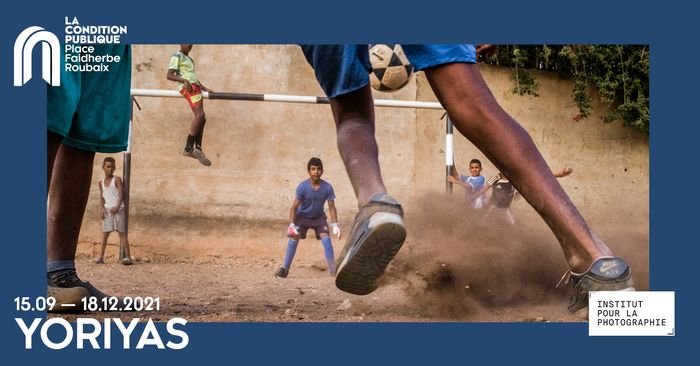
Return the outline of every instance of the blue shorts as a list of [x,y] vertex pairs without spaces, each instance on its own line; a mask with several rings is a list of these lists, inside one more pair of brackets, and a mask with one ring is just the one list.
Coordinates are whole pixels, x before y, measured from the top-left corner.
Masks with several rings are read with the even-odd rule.
[[[109,63],[109,71],[89,71],[80,72],[66,71],[63,61],[61,67],[61,86],[47,88],[47,130],[64,137],[62,144],[85,151],[109,153],[124,151],[127,147],[131,105],[130,87],[131,83],[131,50],[129,45],[104,45],[95,45],[94,55],[120,55],[120,62]],[[64,59],[64,50],[62,46],[60,58]]]
[[[368,74],[371,69],[369,58],[368,45],[300,45],[307,60],[314,70],[317,80],[328,98],[332,98],[355,91],[369,84],[369,78]],[[476,53],[473,45],[402,45],[404,52],[416,71],[444,64],[460,62],[465,63],[476,63]]]

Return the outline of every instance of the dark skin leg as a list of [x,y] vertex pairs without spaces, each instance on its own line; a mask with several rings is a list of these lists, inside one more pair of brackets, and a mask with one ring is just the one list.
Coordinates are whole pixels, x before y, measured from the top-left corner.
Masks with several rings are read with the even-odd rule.
[[74,260],[81,226],[89,194],[94,153],[75,149],[60,144],[61,138],[49,132],[47,153],[48,169],[48,190],[49,204],[47,222],[47,260],[51,261],[60,260]]
[[47,195],[48,193],[51,181],[54,163],[58,149],[63,139],[61,136],[51,132],[47,132]]
[[110,236],[110,232],[103,232],[102,242],[101,245],[100,250],[100,254],[98,257],[98,259],[100,259],[104,260],[104,257],[109,236]]
[[337,142],[339,151],[349,176],[360,207],[368,202],[372,196],[378,193],[387,193],[383,182],[378,161],[378,149],[374,134],[374,109],[370,86],[368,85],[360,90],[331,99],[330,103],[337,128]]
[[204,126],[206,122],[206,119],[203,107],[203,103],[199,103],[192,109],[195,116],[191,124],[189,134],[192,136],[197,136],[200,132],[203,133]]
[[611,251],[604,243],[595,239],[583,218],[555,178],[527,132],[509,115],[501,108],[483,79],[477,64],[454,63],[426,70],[426,75],[439,100],[446,108],[457,129],[477,147],[495,164],[497,168],[506,174],[517,189],[542,217],[549,226],[559,241],[570,268],[575,272],[584,272],[596,258],[611,255]]

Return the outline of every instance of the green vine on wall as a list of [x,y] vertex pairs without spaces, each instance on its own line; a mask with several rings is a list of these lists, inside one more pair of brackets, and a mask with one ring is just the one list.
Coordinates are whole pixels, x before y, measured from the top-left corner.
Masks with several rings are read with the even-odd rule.
[[571,76],[574,82],[572,97],[579,110],[579,114],[573,118],[578,121],[591,115],[592,92],[591,88],[595,88],[600,98],[600,102],[607,106],[602,119],[606,124],[620,119],[623,124],[649,134],[649,47],[645,45],[499,45],[491,55],[480,60],[488,64],[512,67],[513,94],[537,96],[538,84],[536,78],[532,76],[531,70],[555,72]]

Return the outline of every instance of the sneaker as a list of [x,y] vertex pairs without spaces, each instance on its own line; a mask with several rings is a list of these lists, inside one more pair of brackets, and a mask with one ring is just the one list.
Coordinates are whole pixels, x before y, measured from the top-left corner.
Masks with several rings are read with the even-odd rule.
[[88,296],[95,297],[99,300],[108,296],[86,281],[81,281],[74,270],[64,270],[47,274],[48,287],[69,288],[79,287],[87,290]]
[[96,264],[103,264],[105,263],[103,259],[99,258],[97,258],[92,261]]
[[286,278],[288,275],[288,270],[282,267],[281,267],[275,272],[275,276],[279,278]]
[[202,148],[194,148],[191,153],[192,153],[193,157],[197,159],[202,165],[209,166],[211,165],[211,161],[209,160],[201,149]]
[[47,293],[47,297],[53,297],[56,301],[54,306],[46,311],[50,313],[82,313],[84,310],[81,301],[84,298],[90,296],[87,290],[81,287],[61,288],[60,287],[48,286]]
[[186,147],[181,154],[186,157],[195,158],[195,157],[193,153],[193,149],[189,150]]
[[387,266],[397,253],[405,241],[406,233],[403,222],[403,210],[399,203],[391,197],[385,194],[376,194],[369,203],[362,207],[355,218],[352,229],[344,247],[336,261],[338,265],[336,271],[336,285],[340,290],[350,293],[360,295],[369,294],[377,288],[376,280],[382,276]]
[[131,259],[127,257],[124,257],[121,262],[121,264],[126,265],[131,265],[132,263]]
[[[112,297],[109,295],[105,294],[88,282],[80,280],[74,270],[63,270],[47,274],[47,283],[50,289],[53,287],[63,289],[76,288],[80,288],[84,290],[86,294],[82,297],[95,297],[99,303],[104,297]],[[116,304],[110,304],[110,306],[115,305],[116,309],[113,310],[105,309],[98,311],[135,311],[132,307],[131,309],[117,310],[126,308],[123,298],[117,298]],[[84,311],[84,309],[80,309],[80,311]]]
[[631,275],[631,268],[621,258],[615,257],[604,257],[594,261],[587,271],[582,274],[576,274],[571,271],[565,273],[558,285],[572,283],[574,288],[570,300],[568,307],[569,311],[583,318],[588,318],[588,291],[634,291],[633,282]]

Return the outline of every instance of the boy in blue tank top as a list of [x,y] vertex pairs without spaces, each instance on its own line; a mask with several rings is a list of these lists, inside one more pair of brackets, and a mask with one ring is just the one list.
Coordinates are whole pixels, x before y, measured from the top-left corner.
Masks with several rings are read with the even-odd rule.
[[333,233],[340,240],[340,229],[337,223],[337,213],[334,202],[335,194],[331,184],[321,179],[323,172],[322,160],[312,157],[307,164],[307,171],[310,179],[305,180],[298,185],[293,203],[289,213],[290,224],[287,231],[288,241],[283,265],[276,271],[275,276],[282,278],[287,277],[300,239],[305,239],[308,229],[313,229],[317,240],[321,240],[330,275],[335,274],[335,267],[334,253],[328,229],[329,225],[324,210],[325,203],[328,202],[329,211]]

